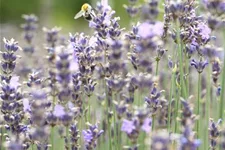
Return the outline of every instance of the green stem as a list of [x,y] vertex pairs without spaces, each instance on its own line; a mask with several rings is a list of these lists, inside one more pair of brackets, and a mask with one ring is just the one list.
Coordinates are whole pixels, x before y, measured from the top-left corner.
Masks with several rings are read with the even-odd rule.
[[[211,75],[210,77],[211,72],[210,67],[208,67],[208,71],[207,76],[208,74],[207,92],[206,102],[206,106],[205,113],[206,111],[205,122],[206,120],[205,125],[206,125],[205,127],[205,131],[208,131],[209,124],[210,112],[210,105],[211,89]],[[207,146],[203,148],[205,149],[208,149],[209,147],[209,132],[204,132],[206,133],[205,140],[205,144],[203,145]]]
[[122,141],[122,136],[121,138],[122,134],[120,133],[121,125],[119,120],[118,125],[118,136],[117,141],[118,139],[117,145],[118,143],[119,150],[123,148],[121,147],[123,142]]
[[104,80],[104,85],[106,96],[106,104],[107,102],[106,108],[107,118],[108,132],[108,136],[109,146],[109,150],[112,150],[111,133],[111,127],[110,118],[109,114],[108,114],[110,110],[110,106],[108,98],[108,92],[106,82],[106,80]]
[[178,86],[178,90],[176,94],[176,102],[175,115],[175,133],[177,133],[177,130],[179,127],[178,128],[179,124],[178,126],[179,121],[178,123],[177,118],[179,114],[178,115],[179,111],[179,107],[180,103],[179,105],[180,101],[180,96],[181,90]]
[[173,89],[174,89],[175,74],[175,72],[172,72],[172,76],[171,83],[172,81],[170,89],[169,101],[168,116],[168,129],[167,127],[168,131],[169,133],[170,131],[170,127],[171,121],[170,123],[171,117],[171,104],[174,91]]
[[155,74],[157,77],[158,73],[159,61],[160,60],[156,60],[156,70]]
[[178,20],[177,22],[177,39],[178,49],[179,61],[180,77],[181,93],[183,94],[180,96],[184,96],[182,97],[187,98],[186,87],[184,82],[184,78],[183,65],[183,46],[182,42],[180,38],[180,30]]
[[180,77],[181,81],[180,82],[182,92],[182,96],[185,98],[187,98],[187,88],[184,81],[184,77],[183,66],[183,45],[181,42],[180,47],[179,53],[180,61],[180,67],[179,65],[180,69],[180,74],[181,72]]
[[66,130],[66,135],[67,143],[65,143],[65,147],[69,148],[67,149],[70,150],[70,146],[69,135],[69,127],[67,125]]
[[2,126],[0,126],[1,134],[1,139],[0,140],[2,141],[0,141],[2,144],[0,146],[1,149],[3,149],[3,142],[4,144],[3,138],[4,132]]
[[[109,150],[112,150],[111,135],[111,128],[110,119],[111,118],[107,117],[108,125],[108,132],[109,138],[108,136],[109,144]],[[107,114],[108,116],[108,111]]]
[[88,120],[90,123],[91,119],[91,108],[90,104],[91,100],[90,102],[91,99],[89,95],[88,97],[88,106],[89,118]]
[[55,107],[56,101],[56,97],[54,93],[53,98],[53,103],[52,110],[53,112]]
[[185,64],[186,72],[185,70],[186,78],[186,94],[189,95],[189,61],[188,56],[185,56]]
[[34,144],[32,143],[31,149],[34,150]]
[[135,97],[137,100],[137,106],[140,106],[141,104],[141,92],[143,91],[139,90],[135,90],[137,91],[134,93],[136,93]]
[[201,85],[201,73],[199,73],[198,76],[198,89],[197,104],[197,115],[199,115],[199,117],[197,121],[197,126],[196,130],[197,134],[197,137],[198,139],[200,134],[199,133],[200,117],[201,117],[200,114],[200,99]]
[[155,127],[155,117],[153,113],[152,120],[152,133],[154,131]]
[[138,138],[139,149],[141,150],[145,150],[145,132],[141,132]]
[[52,126],[51,129],[51,149],[54,150],[54,126]]
[[[223,121],[224,117],[224,105],[225,97],[224,99],[225,95],[224,96],[225,92],[225,43],[224,45],[224,49],[223,53],[224,51],[223,65],[223,69],[222,84],[221,90],[220,103],[220,108],[219,119],[220,117]],[[224,32],[224,41],[225,39],[225,30]]]
[[[81,132],[82,130],[83,125],[83,121],[82,117],[79,118],[80,124],[80,128],[79,128]],[[80,147],[82,144],[82,138],[79,138],[80,142]]]
[[89,99],[86,97],[89,97],[84,94],[86,93],[82,93],[82,96],[84,100],[84,104],[82,106],[84,111],[83,112],[85,123],[85,125],[88,121],[88,110],[89,112],[88,107],[88,101],[85,99]]
[[[118,146],[116,142],[117,142],[117,137],[118,139],[117,135],[117,131],[116,118],[116,107],[114,103],[113,105],[113,118],[114,132],[114,148],[117,150],[118,148]],[[117,94],[115,91],[114,97],[115,101],[117,98]]]
[[[105,91],[106,97],[105,101],[106,99],[106,105],[107,103],[106,108],[107,118],[108,132],[108,136],[109,146],[109,150],[112,150],[111,134],[111,125],[110,121],[109,114],[108,114],[110,110],[110,106],[108,98],[108,92],[106,83],[106,79],[104,79],[104,84],[103,84]],[[107,51],[105,48],[104,53],[104,63],[106,66],[107,60]]]

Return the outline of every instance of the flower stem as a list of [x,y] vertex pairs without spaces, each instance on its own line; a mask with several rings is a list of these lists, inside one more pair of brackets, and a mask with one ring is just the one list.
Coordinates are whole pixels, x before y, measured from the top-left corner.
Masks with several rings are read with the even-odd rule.
[[66,130],[66,141],[65,146],[67,150],[70,150],[70,146],[69,135],[69,127],[67,125]]
[[2,143],[0,147],[2,150],[3,148],[3,143],[4,143],[3,139],[4,131],[1,125],[0,127],[1,133],[1,137],[0,142]]
[[118,139],[117,145],[118,143],[119,150],[123,148],[121,147],[122,145],[122,136],[121,138],[122,134],[120,133],[121,125],[119,120],[118,123],[118,136],[117,141]]
[[158,59],[156,62],[156,70],[155,74],[157,77],[158,73],[159,61]]
[[[209,66],[208,69],[208,74],[207,72],[208,77],[207,90],[206,105],[205,112],[206,112],[205,119],[206,122],[205,123],[206,127],[205,125],[205,131],[207,131],[209,126],[210,110],[210,102],[211,98],[210,100],[211,94],[211,77],[210,75],[211,71]],[[207,146],[203,148],[205,149],[208,149],[209,147],[209,132],[204,132],[206,133],[205,138],[205,144],[203,145]]]
[[56,104],[56,98],[55,94],[51,97],[53,97],[53,101],[52,110],[53,112]]
[[[80,122],[80,127],[79,128],[81,132],[82,130],[83,124],[83,120],[80,116],[79,120]],[[82,138],[79,138],[80,142],[80,147],[82,144]]]
[[135,94],[136,93],[135,97],[136,95],[137,102],[137,106],[140,106],[141,105],[141,101],[142,91],[140,90],[136,90]]
[[[198,76],[198,89],[197,104],[197,113],[196,111],[197,115],[200,115],[200,99],[201,85],[201,73],[199,73]],[[199,132],[200,118],[197,120],[197,125],[196,130],[197,134],[197,138],[199,138],[200,133]]]
[[180,101],[180,95],[181,91],[180,87],[178,87],[176,95],[176,102],[175,115],[175,133],[177,133],[177,129],[179,128],[178,125],[179,121],[178,123],[177,118],[179,114],[178,115],[179,111],[179,107],[180,103],[179,105]]
[[174,91],[173,89],[174,89],[175,74],[175,72],[172,72],[172,76],[171,83],[172,81],[170,89],[169,101],[169,105],[168,108],[169,106],[168,111],[168,129],[167,127],[169,133],[170,131],[170,127],[171,121],[170,123],[171,117],[171,104]]
[[104,80],[104,87],[106,95],[106,104],[107,102],[106,108],[107,118],[108,132],[108,136],[109,146],[109,150],[112,150],[112,146],[111,135],[111,128],[110,117],[109,113],[110,109],[110,105],[109,100],[107,87],[106,82],[106,80]]
[[180,77],[181,92],[181,96],[184,96],[182,97],[187,98],[187,92],[186,87],[184,81],[184,77],[183,64],[183,60],[184,62],[183,57],[183,46],[182,42],[180,38],[180,32],[179,23],[177,23],[177,36],[176,34],[177,38],[178,49],[179,61]]
[[31,149],[34,150],[34,144],[32,144]]
[[189,60],[188,56],[185,56],[185,68],[186,72],[185,70],[186,78],[186,93],[188,97],[189,94]]
[[[117,131],[116,118],[116,107],[114,103],[113,105],[113,120],[114,132],[113,130],[114,134],[114,148],[117,149],[118,149],[118,145],[117,140],[118,136],[117,138],[117,133],[118,129]],[[115,91],[114,98],[116,102],[117,99],[117,94]]]
[[89,119],[88,120],[90,123],[91,119],[91,108],[90,104],[91,100],[90,102],[91,99],[89,95],[88,97],[88,107]]
[[[107,120],[108,118],[107,122],[108,120],[108,132],[109,138],[108,136],[109,144],[109,150],[112,150],[111,135],[111,129],[110,118],[108,116]],[[107,115],[109,115],[108,112]]]
[[51,149],[54,150],[54,126],[52,126],[51,129]]
[[[225,98],[224,92],[225,94],[225,43],[224,45],[224,49],[223,54],[224,52],[223,64],[223,68],[222,83],[221,89],[220,104],[220,108],[219,119],[220,117],[223,121],[224,115],[224,103],[225,99],[224,96]],[[225,39],[225,31],[223,32],[224,34],[224,41]]]
[[152,133],[154,131],[155,125],[155,115],[153,113],[152,118]]

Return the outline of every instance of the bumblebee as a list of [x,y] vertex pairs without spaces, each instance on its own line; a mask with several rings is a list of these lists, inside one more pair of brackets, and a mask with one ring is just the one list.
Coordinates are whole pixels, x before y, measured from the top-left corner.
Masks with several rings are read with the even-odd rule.
[[96,18],[96,15],[93,8],[89,4],[85,3],[86,4],[83,4],[80,11],[75,15],[74,19],[77,19],[81,17],[82,15],[87,21],[91,21],[95,16]]

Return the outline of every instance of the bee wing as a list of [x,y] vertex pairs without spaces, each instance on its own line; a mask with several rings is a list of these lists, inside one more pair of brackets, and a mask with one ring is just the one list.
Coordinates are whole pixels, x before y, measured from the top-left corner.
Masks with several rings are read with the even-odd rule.
[[92,18],[93,16],[95,19],[96,15],[95,10],[93,8],[91,11]]
[[75,15],[74,19],[76,19],[80,18],[83,14],[84,12],[82,10],[80,11]]

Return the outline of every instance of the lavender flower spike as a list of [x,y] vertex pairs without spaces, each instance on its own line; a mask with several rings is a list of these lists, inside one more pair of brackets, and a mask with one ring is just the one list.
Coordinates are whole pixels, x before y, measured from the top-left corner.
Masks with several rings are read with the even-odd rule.
[[187,150],[185,149],[192,150],[197,150],[197,148],[201,145],[201,141],[199,139],[195,139],[194,137],[194,133],[191,128],[190,126],[186,126],[183,131],[182,136],[181,134],[180,141],[179,150]]
[[18,41],[17,43],[14,39],[8,40],[4,38],[3,37],[4,47],[5,47],[5,51],[0,51],[1,57],[2,55],[2,60],[0,61],[2,73],[1,77],[1,81],[4,81],[8,83],[10,82],[12,75],[13,72],[16,66],[16,60],[18,56],[17,57],[14,53],[18,50],[21,49],[18,45]]
[[213,150],[216,149],[217,143],[218,138],[220,134],[220,131],[219,126],[222,121],[220,118],[216,124],[212,119],[211,121],[210,128],[209,126],[210,140],[210,146]]
[[21,50],[21,47],[18,46],[18,42],[16,41],[12,38],[9,40],[8,40],[5,38],[3,38],[4,46],[7,51],[16,52],[17,50]]
[[94,149],[97,145],[97,139],[102,135],[104,131],[103,130],[99,130],[98,127],[97,123],[96,125],[93,125],[89,123],[86,124],[90,127],[88,128],[90,129],[84,130],[82,132],[84,138],[86,150],[90,150]]
[[208,61],[203,62],[201,58],[199,62],[198,62],[193,59],[192,58],[191,64],[190,62],[191,66],[194,66],[198,72],[198,73],[202,73],[204,69],[208,64]]
[[168,133],[164,131],[159,131],[161,132],[157,132],[152,136],[151,149],[154,150],[169,150],[170,145],[171,141],[169,133]]

